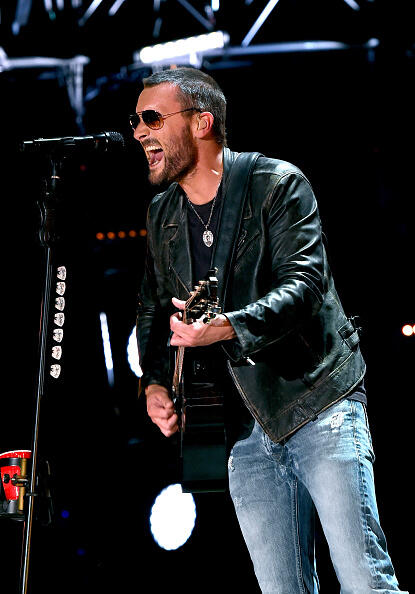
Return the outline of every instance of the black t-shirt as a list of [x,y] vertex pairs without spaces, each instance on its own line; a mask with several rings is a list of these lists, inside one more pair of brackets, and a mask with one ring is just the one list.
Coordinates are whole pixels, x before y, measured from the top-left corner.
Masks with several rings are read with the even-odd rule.
[[[199,205],[194,204],[190,205],[187,198],[187,208],[188,224],[190,243],[190,249],[192,257],[193,285],[205,278],[211,266],[212,258],[212,254],[216,244],[220,209],[221,209],[221,186],[220,184],[216,198],[205,204]],[[210,218],[210,222],[207,229],[213,233],[213,246],[207,247],[203,241],[203,234],[206,229],[197,215],[197,213],[206,226]],[[212,211],[212,217],[209,216]]]
[[[205,279],[212,263],[212,255],[216,244],[220,209],[221,207],[221,184],[220,186],[213,206],[213,199],[207,203],[202,205],[198,205],[194,204],[190,205],[186,195],[188,224],[190,244],[190,250],[192,261],[192,286],[197,285],[198,282]],[[217,345],[212,345],[208,347],[195,347],[191,349],[192,357],[203,359],[210,359],[220,356],[224,361],[224,355],[222,349]],[[196,212],[205,224],[211,219],[207,229],[213,233],[213,243],[209,248],[203,241],[203,234],[205,227],[199,219]],[[209,216],[212,210],[212,217]]]
[[[225,421],[227,428],[227,439],[229,447],[243,435],[249,435],[253,425],[253,419],[247,408],[243,405],[242,400],[234,385],[227,368],[225,354],[220,345],[216,343],[205,347],[195,347],[187,349],[188,369],[202,361],[208,370],[206,379],[218,384],[226,395],[225,402]],[[214,206],[212,200],[203,205],[189,204],[187,199],[187,211],[190,246],[192,261],[192,268],[193,286],[205,278],[212,265],[212,255],[218,240],[219,221],[222,202],[222,183],[219,187]],[[205,227],[197,216],[195,211],[206,225],[212,209],[212,214],[208,228],[213,234],[213,244],[208,248],[203,241],[203,234]]]

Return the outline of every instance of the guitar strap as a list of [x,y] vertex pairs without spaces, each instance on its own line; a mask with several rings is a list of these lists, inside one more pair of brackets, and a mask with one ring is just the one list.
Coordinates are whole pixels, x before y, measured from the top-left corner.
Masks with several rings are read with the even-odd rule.
[[[229,278],[236,252],[236,247],[249,187],[251,174],[258,158],[262,154],[255,152],[250,153],[240,153],[232,164],[223,188],[222,205],[218,236],[212,261],[213,265],[217,270],[219,303],[225,308],[227,288]],[[230,150],[225,147],[224,152]]]

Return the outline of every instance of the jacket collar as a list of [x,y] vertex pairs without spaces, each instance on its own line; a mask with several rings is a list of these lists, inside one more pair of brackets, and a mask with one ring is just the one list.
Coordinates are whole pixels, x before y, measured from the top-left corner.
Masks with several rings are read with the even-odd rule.
[[[162,223],[163,228],[181,225],[183,217],[183,212],[186,212],[186,206],[183,199],[183,192],[178,183],[174,181],[164,193],[163,197],[166,204],[167,204],[166,213]],[[224,147],[223,152],[223,177],[222,184],[223,186],[222,195],[225,195],[229,179],[230,170],[239,153],[231,151],[228,147]]]
[[[162,223],[163,229],[177,229],[169,240],[170,265],[179,279],[181,285],[185,285],[189,292],[193,289],[192,276],[192,266],[186,208],[183,191],[177,183],[173,183],[165,192],[164,197],[166,208],[166,213]],[[224,222],[230,217],[234,216],[229,207],[230,200],[226,198],[230,177],[230,172],[238,154],[225,147],[223,151],[222,209],[220,219],[220,228],[223,228]],[[214,264],[219,271],[225,269],[226,260],[229,256],[229,246],[225,246],[225,242],[215,242]],[[244,218],[251,218],[251,208],[248,204]]]

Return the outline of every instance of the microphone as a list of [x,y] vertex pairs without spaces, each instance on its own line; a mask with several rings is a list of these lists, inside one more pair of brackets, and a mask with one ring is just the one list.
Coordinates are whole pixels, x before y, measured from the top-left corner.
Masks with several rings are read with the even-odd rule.
[[20,151],[30,153],[53,153],[58,152],[63,153],[67,152],[70,153],[74,151],[99,152],[107,152],[112,150],[123,149],[125,145],[124,138],[120,133],[111,131],[84,136],[72,136],[52,138],[40,138],[23,141],[20,146]]

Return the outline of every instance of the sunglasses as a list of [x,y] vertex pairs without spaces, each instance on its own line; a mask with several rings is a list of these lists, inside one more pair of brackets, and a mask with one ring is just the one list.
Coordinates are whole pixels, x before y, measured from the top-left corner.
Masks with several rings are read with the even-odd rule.
[[164,120],[169,117],[177,114],[193,110],[201,112],[201,110],[195,107],[191,107],[179,111],[166,114],[162,114],[154,110],[146,110],[133,114],[129,116],[129,120],[132,127],[135,130],[139,124],[141,118],[145,125],[149,127],[150,129],[157,130],[162,128],[164,124]]

